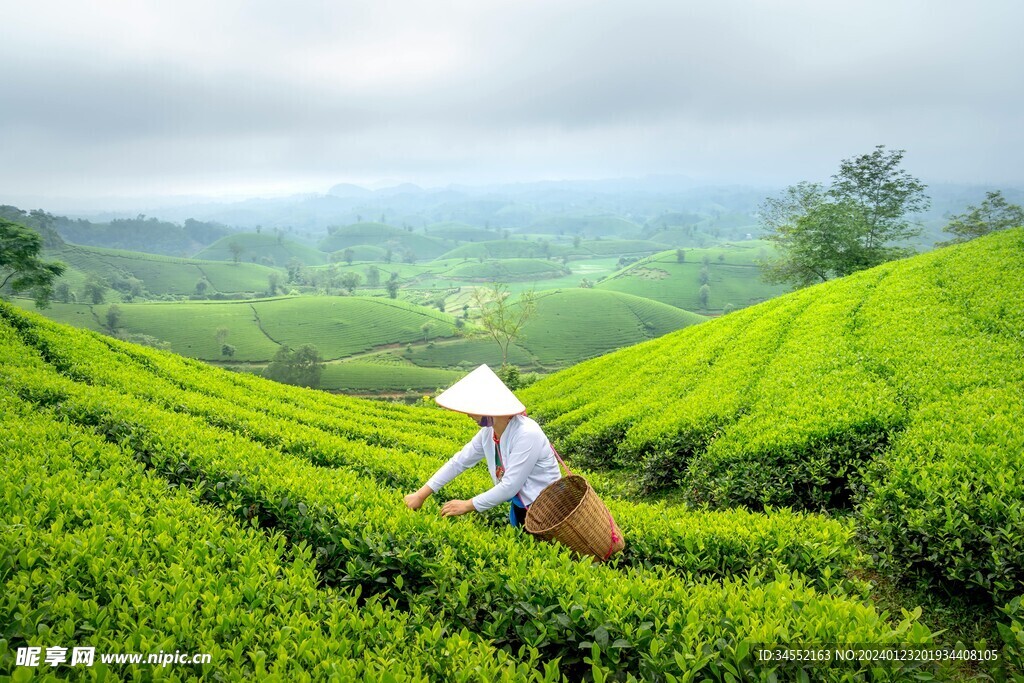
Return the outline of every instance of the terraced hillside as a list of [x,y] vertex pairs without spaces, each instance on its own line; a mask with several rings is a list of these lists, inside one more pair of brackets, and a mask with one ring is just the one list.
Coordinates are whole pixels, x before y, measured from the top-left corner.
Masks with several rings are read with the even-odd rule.
[[[929,644],[934,637],[912,611],[895,617],[872,606],[854,574],[866,559],[852,545],[850,524],[811,513],[704,512],[622,500],[595,475],[629,541],[626,552],[609,565],[597,566],[506,527],[502,511],[447,520],[437,516],[438,503],[490,487],[482,468],[468,472],[417,513],[404,508],[401,495],[422,483],[476,429],[466,418],[438,409],[376,403],[287,387],[54,323],[0,302],[0,516],[0,551],[5,589],[0,611],[4,632],[0,671],[11,671],[17,647],[52,645],[55,639],[105,652],[176,650],[211,653],[211,663],[173,672],[232,681],[272,676],[285,680],[337,679],[406,680],[761,679],[797,676],[788,664],[757,662],[756,645],[798,642]],[[814,669],[814,680],[842,680],[869,674],[862,661]],[[908,662],[874,670],[874,680],[900,680],[932,663]],[[152,673],[140,665],[105,665],[103,673],[127,680]]]
[[[744,307],[767,300],[789,290],[785,286],[765,284],[758,261],[767,259],[774,251],[769,243],[751,240],[705,249],[684,249],[681,262],[677,250],[665,251],[651,256],[631,265],[596,285],[600,289],[623,292],[652,299],[687,310],[720,312]],[[707,304],[702,300],[700,290],[705,281],[709,288]]]
[[280,272],[261,264],[215,262],[93,247],[65,244],[58,248],[45,250],[46,257],[63,262],[70,268],[61,279],[78,293],[89,274],[99,275],[111,283],[120,279],[133,278],[140,280],[145,292],[150,295],[187,295],[195,293],[197,282],[204,280],[210,285],[207,294],[215,293],[262,292],[267,289],[269,276]]
[[564,451],[595,466],[623,468],[641,477],[648,490],[673,490],[690,502],[723,509],[740,506],[755,510],[781,505],[807,510],[852,511],[860,539],[884,571],[999,605],[1024,591],[1024,305],[1024,228],[882,266],[785,296],[579,365],[541,381],[524,392],[524,399]]
[[326,264],[327,254],[311,247],[299,243],[285,237],[279,238],[272,234],[238,233],[221,238],[194,255],[195,259],[229,262],[236,260],[233,248],[238,250],[238,260],[242,262],[250,262],[285,267],[293,257],[308,266]]

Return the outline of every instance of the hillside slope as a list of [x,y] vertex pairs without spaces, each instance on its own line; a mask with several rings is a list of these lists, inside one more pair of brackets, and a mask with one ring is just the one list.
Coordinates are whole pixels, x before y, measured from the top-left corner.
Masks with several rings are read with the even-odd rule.
[[879,267],[804,290],[579,365],[537,383],[524,392],[524,400],[564,451],[597,465],[639,470],[649,490],[678,487],[687,500],[717,507],[787,505],[807,509],[854,509],[860,534],[882,566],[999,600],[1024,592],[1024,286],[1024,229],[1017,229]]
[[[690,677],[704,680],[779,679],[754,661],[754,644],[784,642],[934,643],[933,636],[913,613],[893,618],[870,605],[848,573],[862,564],[847,523],[813,514],[691,511],[608,498],[609,506],[629,537],[628,551],[608,565],[595,565],[505,527],[502,510],[453,520],[439,517],[437,503],[490,487],[482,467],[471,470],[416,513],[404,507],[401,495],[418,486],[477,429],[465,417],[441,410],[371,402],[287,387],[54,323],[0,303],[0,518],[0,557],[4,558],[5,601],[0,606],[6,636],[0,662],[4,671],[16,648],[44,644],[53,624],[103,652],[125,647],[213,653],[212,663],[193,670],[205,678],[248,680],[272,673],[284,680],[561,680]],[[867,664],[854,662],[819,672],[818,680],[852,680],[868,674]],[[875,680],[903,680],[900,667],[884,670]],[[127,666],[116,672],[127,678],[144,678],[143,670]]]

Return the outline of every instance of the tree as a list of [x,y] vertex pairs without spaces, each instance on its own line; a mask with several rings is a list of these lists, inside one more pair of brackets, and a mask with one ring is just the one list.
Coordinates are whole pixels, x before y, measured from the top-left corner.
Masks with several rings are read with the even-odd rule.
[[953,216],[943,231],[956,235],[954,239],[940,244],[945,245],[963,242],[993,232],[1024,226],[1024,210],[1021,206],[1008,203],[999,191],[989,191],[980,206],[969,206],[966,212]]
[[289,259],[286,265],[288,283],[296,283],[301,282],[303,274],[303,264],[296,256]]
[[280,347],[271,362],[263,371],[263,376],[282,383],[313,388],[319,385],[323,367],[323,360],[318,350],[313,345],[307,344],[293,350],[287,346]]
[[389,298],[396,300],[399,289],[399,284],[397,280],[391,279],[385,285]]
[[708,308],[710,293],[710,289],[708,284],[703,284],[700,288],[698,294],[701,305],[704,310],[707,310]]
[[473,300],[480,312],[481,325],[500,347],[502,354],[502,366],[507,365],[508,348],[512,342],[521,337],[522,328],[536,310],[535,292],[531,290],[523,292],[514,304],[510,299],[510,293],[506,284],[496,283],[488,288],[479,287],[473,290]]
[[102,304],[104,300],[107,287],[107,280],[94,273],[88,276],[83,286],[83,291],[86,299],[90,301],[95,305]]
[[120,308],[117,304],[110,305],[106,312],[106,316],[107,327],[114,333],[120,325],[122,317],[122,312]]
[[368,286],[373,287],[378,287],[380,284],[380,270],[375,266],[372,265],[366,268],[366,278]]
[[228,246],[228,248],[232,255],[233,261],[236,265],[239,262],[241,254],[244,252],[244,248],[239,242],[235,241],[231,241]]
[[237,347],[227,343],[221,345],[221,352],[222,356],[229,357],[233,357]]
[[359,286],[362,280],[361,276],[357,272],[348,271],[340,275],[340,282],[341,286],[348,290],[349,294],[353,293],[354,289]]
[[202,277],[196,282],[195,289],[195,293],[200,296],[204,296],[211,284],[204,278],[206,277]]
[[277,272],[268,274],[268,287],[267,292],[270,297],[276,295],[280,286],[280,276]]
[[839,277],[911,254],[912,250],[894,244],[920,234],[922,228],[911,224],[908,215],[924,211],[930,204],[923,184],[900,167],[904,150],[887,151],[881,144],[873,152],[842,161],[827,190],[821,184],[804,182],[788,187],[779,197],[766,199],[760,208],[760,220],[768,233],[767,238],[777,245],[781,257],[763,264],[763,276],[768,282],[794,284],[801,287]]
[[354,255],[355,255],[354,251],[350,248],[346,248],[343,252],[343,258],[349,266],[351,265],[354,259]]
[[685,258],[686,252],[681,248],[676,249],[676,259],[679,264],[685,262]]
[[64,273],[65,266],[58,262],[46,262],[39,258],[43,245],[43,237],[37,232],[20,224],[0,219],[0,294],[6,289],[12,293],[29,292],[38,306],[42,309],[48,305],[53,292],[54,281]]
[[68,283],[64,282],[60,282],[54,290],[56,299],[63,303],[69,303],[74,300],[74,295]]
[[421,333],[422,332],[424,337],[424,341],[427,341],[429,339],[429,335],[434,326],[431,323],[427,322],[420,326]]

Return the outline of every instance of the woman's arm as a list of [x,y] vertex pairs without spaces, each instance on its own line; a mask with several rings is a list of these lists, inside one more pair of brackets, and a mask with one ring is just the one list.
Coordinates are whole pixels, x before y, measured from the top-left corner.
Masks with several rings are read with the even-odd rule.
[[417,492],[405,495],[405,502],[408,508],[415,510],[419,509],[427,498],[467,469],[480,461],[484,456],[483,439],[484,433],[488,429],[481,429],[470,442],[448,460]]

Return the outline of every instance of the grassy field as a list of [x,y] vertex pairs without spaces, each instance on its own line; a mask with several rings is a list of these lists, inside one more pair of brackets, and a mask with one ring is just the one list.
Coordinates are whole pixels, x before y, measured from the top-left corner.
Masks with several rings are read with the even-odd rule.
[[[119,304],[122,332],[144,334],[169,343],[172,350],[183,355],[206,360],[260,362],[269,361],[281,345],[296,347],[307,343],[314,344],[326,359],[345,357],[387,344],[398,344],[451,336],[454,332],[453,318],[434,310],[384,298],[346,297],[303,297],[237,302],[212,302]],[[110,304],[96,306],[76,305],[56,305],[41,312],[56,319],[92,329],[105,329]],[[225,343],[235,347],[234,356],[224,356],[216,331],[226,329]],[[28,300],[18,300],[19,305],[34,308]],[[424,324],[431,326],[425,334],[422,328]]]
[[347,393],[416,392],[434,393],[438,388],[447,387],[463,376],[464,372],[444,369],[420,367],[410,364],[388,364],[348,361],[327,364],[322,375],[321,389],[343,391]]
[[150,295],[189,295],[195,293],[197,281],[205,278],[211,285],[211,293],[264,292],[267,288],[269,275],[282,271],[251,263],[228,263],[170,257],[92,247],[65,245],[64,247],[46,252],[47,258],[61,261],[69,266],[69,272],[62,277],[81,298],[81,288],[88,273],[95,273],[111,281],[118,278],[133,277],[140,280]]
[[[627,550],[602,565],[504,526],[505,509],[453,519],[439,517],[439,503],[468,498],[493,484],[480,466],[470,469],[415,512],[401,502],[477,430],[469,419],[437,408],[373,402],[288,387],[59,325],[0,303],[0,429],[6,462],[0,473],[0,519],[12,521],[0,536],[5,566],[5,601],[0,607],[6,630],[0,670],[11,670],[18,647],[52,646],[53,624],[67,624],[75,644],[115,653],[127,642],[137,651],[184,650],[210,653],[212,662],[187,669],[195,677],[241,681],[273,676],[286,680],[491,680],[497,681],[660,680],[910,680],[921,674],[949,680],[950,663],[898,662],[879,667],[856,661],[809,667],[802,662],[766,665],[754,655],[758,645],[782,648],[804,643],[870,643],[880,647],[944,645],[910,602],[902,612],[875,603],[864,577],[868,556],[857,546],[850,523],[814,513],[697,510],[631,501],[606,488],[602,474],[580,470],[597,485],[628,539]],[[146,678],[147,668],[126,665],[104,669],[108,677]],[[1004,667],[1016,653],[998,644]],[[1007,633],[1022,625],[1007,618]]]
[[537,297],[537,311],[524,327],[520,345],[524,347],[544,366],[563,366],[619,348],[662,335],[702,321],[703,317],[656,302],[625,294],[576,288],[540,292]]
[[269,259],[271,265],[283,267],[294,257],[305,265],[321,265],[327,263],[327,254],[284,237],[279,241],[274,234],[239,233],[224,237],[193,256],[197,259],[230,262],[235,260],[231,245],[236,243],[240,248],[239,261],[264,264],[264,259]]
[[554,279],[569,275],[572,272],[568,268],[550,260],[532,259],[501,259],[482,262],[470,262],[458,265],[445,272],[445,278],[460,281],[482,281],[507,282],[527,280],[532,281]]
[[538,382],[523,392],[523,399],[564,452],[594,466],[617,469],[652,492],[667,491],[692,504],[721,508],[774,509],[780,506],[827,512],[855,519],[859,542],[875,557],[874,570],[891,582],[941,603],[932,615],[941,621],[978,619],[989,626],[985,637],[1000,639],[990,624],[1016,609],[1010,602],[1024,592],[1024,465],[1024,278],[1024,229],[1016,229],[882,266],[810,288],[579,365]]
[[662,252],[631,265],[596,285],[599,289],[627,293],[655,300],[686,310],[704,311],[700,296],[702,270],[707,269],[709,293],[707,312],[721,312],[728,307],[732,309],[745,307],[771,298],[788,291],[788,287],[763,283],[757,260],[766,257],[772,253],[765,243],[755,241],[709,249],[685,249],[684,261],[679,262],[676,250]]
[[328,253],[364,245],[390,249],[394,252],[395,260],[402,260],[402,252],[411,252],[420,260],[429,260],[440,256],[454,247],[456,242],[418,233],[379,223],[358,223],[353,225],[336,228],[318,244],[321,251]]

